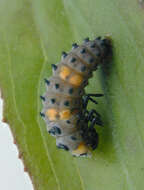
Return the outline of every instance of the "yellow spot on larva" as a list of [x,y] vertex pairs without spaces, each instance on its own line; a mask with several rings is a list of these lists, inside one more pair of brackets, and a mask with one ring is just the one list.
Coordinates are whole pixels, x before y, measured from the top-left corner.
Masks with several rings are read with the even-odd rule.
[[88,147],[83,143],[85,142],[81,142],[77,148],[78,149],[73,150],[72,153],[73,155],[77,155],[77,156],[81,154],[88,153],[89,151]]
[[71,114],[70,110],[66,109],[64,110],[63,110],[59,113],[60,115],[60,119],[62,120],[69,119],[71,115]]
[[78,74],[74,74],[69,80],[70,83],[76,86],[80,86],[82,82],[83,78],[82,76]]
[[46,112],[47,117],[48,115],[49,120],[52,120],[50,121],[55,120],[58,118],[56,118],[58,115],[58,111],[57,110],[52,108],[53,109],[48,109]]
[[61,69],[60,74],[60,78],[64,79],[64,80],[69,76],[71,72],[69,68],[65,66],[62,66]]

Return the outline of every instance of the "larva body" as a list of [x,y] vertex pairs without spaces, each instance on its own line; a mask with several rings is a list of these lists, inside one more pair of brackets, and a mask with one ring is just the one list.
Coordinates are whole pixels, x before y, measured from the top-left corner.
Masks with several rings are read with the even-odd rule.
[[62,56],[60,63],[56,65],[52,65],[53,73],[49,79],[45,79],[46,85],[46,93],[41,98],[43,101],[43,109],[41,115],[44,119],[46,123],[47,129],[50,135],[54,136],[56,139],[56,144],[58,148],[64,149],[70,151],[73,155],[78,156],[82,156],[88,154],[90,148],[95,149],[98,143],[98,135],[93,127],[89,128],[88,122],[90,122],[94,125],[96,123],[101,125],[101,122],[97,112],[95,117],[90,113],[86,110],[85,101],[84,97],[86,96],[84,88],[88,83],[88,79],[92,76],[92,72],[96,70],[98,65],[99,65],[109,56],[111,52],[111,47],[109,39],[102,39],[99,37],[92,41],[87,38],[82,45],[73,44],[73,48],[68,54],[63,51]]

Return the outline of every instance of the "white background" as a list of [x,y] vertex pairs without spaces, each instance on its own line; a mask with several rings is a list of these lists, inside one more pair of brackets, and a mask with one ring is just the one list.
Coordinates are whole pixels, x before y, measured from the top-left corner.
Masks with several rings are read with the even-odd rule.
[[33,190],[33,187],[27,172],[24,172],[24,167],[22,162],[18,157],[18,151],[16,145],[14,145],[12,135],[8,125],[6,123],[2,123],[2,106],[3,102],[1,98],[0,99],[0,190]]

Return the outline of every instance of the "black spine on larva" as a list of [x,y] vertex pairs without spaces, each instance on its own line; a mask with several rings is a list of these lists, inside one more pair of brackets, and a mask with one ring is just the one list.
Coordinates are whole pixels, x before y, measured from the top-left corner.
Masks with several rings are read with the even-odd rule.
[[[63,149],[72,151],[72,150],[76,149],[79,144],[83,140],[79,130],[79,126],[77,126],[80,111],[81,113],[82,105],[82,97],[85,93],[84,88],[88,83],[88,79],[92,76],[92,72],[96,70],[98,65],[99,65],[110,56],[111,52],[111,44],[108,38],[102,39],[99,37],[92,41],[90,41],[88,37],[84,41],[82,45],[77,45],[75,42],[72,46],[72,50],[68,53],[63,52],[62,57],[60,63],[56,65],[52,64],[53,75],[49,79],[45,79],[46,87],[47,89],[45,94],[39,97],[42,99],[43,107],[41,114],[45,121],[47,126],[47,129],[50,134],[51,135],[56,137],[56,143],[58,147]],[[66,110],[70,111],[69,112],[69,117],[67,117],[62,113]]]

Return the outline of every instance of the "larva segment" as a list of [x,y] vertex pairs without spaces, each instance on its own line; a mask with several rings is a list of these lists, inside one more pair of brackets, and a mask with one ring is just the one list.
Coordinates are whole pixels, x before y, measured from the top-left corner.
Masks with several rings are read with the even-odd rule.
[[64,80],[71,84],[75,86],[79,86],[81,85],[83,81],[83,77],[82,75],[78,73],[73,70],[72,71],[69,67],[62,65],[60,69],[59,76],[62,80]]
[[67,146],[69,151],[75,150],[82,141],[82,137],[81,136],[80,131],[77,130],[77,131],[73,133],[66,136],[61,137],[57,137],[56,139],[56,143],[57,147],[61,147],[59,146],[62,145]]
[[96,65],[97,61],[93,55],[91,54],[90,53],[86,47],[82,45],[80,46],[76,49],[73,49],[72,52],[74,54],[79,57],[79,58],[83,63],[84,64],[88,66],[86,67],[89,67],[92,72],[93,68],[94,66],[95,68],[95,63]]
[[77,70],[72,69],[66,65],[65,65],[62,63],[61,63],[58,69],[56,69],[58,70],[54,72],[54,75],[59,76],[60,79],[63,80],[68,83],[74,86],[74,87],[78,87],[83,85],[84,78],[85,78],[91,77],[91,75],[86,77],[86,75],[85,77],[82,73],[75,71]]
[[56,137],[61,136],[66,136],[73,133],[77,131],[77,128],[75,124],[69,124],[62,120],[57,120],[59,121],[50,122],[47,126],[47,130],[50,134],[51,135]]
[[102,55],[102,48],[100,44],[96,42],[98,41],[96,40],[94,41],[92,41],[84,42],[83,45],[89,52],[93,57],[95,57],[97,63],[100,63],[100,59]]
[[59,109],[59,108],[62,109],[68,109],[66,108],[73,109],[77,109],[81,107],[82,103],[82,102],[81,98],[73,98],[70,96],[63,96],[59,95],[59,96],[56,94],[51,93],[47,95],[45,95],[45,100],[44,105],[47,107],[53,107]]
[[51,122],[52,121],[62,120],[66,120],[70,119],[71,115],[72,117],[72,113],[71,109],[62,109],[53,107],[49,107],[45,106],[43,110],[43,112],[45,115],[47,119],[47,120]]
[[48,86],[46,82],[46,84],[47,90],[45,96],[48,96],[50,93],[57,94],[57,96],[60,95],[65,96],[80,97],[85,94],[83,87],[82,89],[81,89],[77,87],[72,85],[73,84],[70,84],[66,81],[60,79],[59,77],[54,76],[48,79],[49,83],[49,84]]
[[51,107],[49,106],[47,105],[49,104],[45,104],[44,109],[43,107],[42,113],[44,113],[45,117],[44,119],[48,122],[50,122],[60,120],[71,120],[71,117],[75,117],[74,115],[78,114],[79,112],[79,108],[66,108],[62,107],[62,108],[55,106],[56,107],[52,106]]
[[73,85],[77,87],[81,86],[83,81],[83,76],[75,71],[76,70],[72,70],[68,67],[63,65],[63,67],[62,65],[60,69],[59,76],[60,78],[68,83]]
[[89,75],[90,69],[87,64],[83,64],[85,63],[80,60],[82,59],[79,59],[79,57],[75,55],[76,54],[70,52],[65,59],[64,57],[61,62],[62,66],[61,70],[65,70],[62,68],[66,66],[72,71],[73,70],[77,73],[78,73],[87,77]]
[[75,113],[73,112],[70,118],[66,120],[60,120],[58,119],[54,121],[50,121],[49,119],[45,117],[46,124],[47,126],[48,131],[54,123],[58,123],[57,124],[59,123],[59,126],[65,126],[67,128],[75,128],[75,126],[78,130],[78,125],[77,125],[79,118],[79,117],[78,113]]

